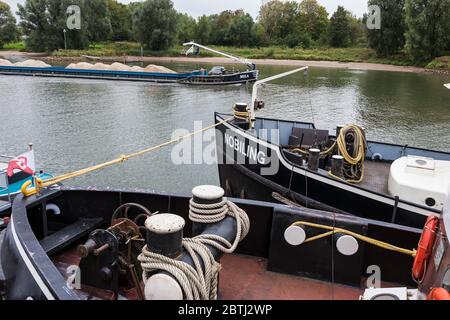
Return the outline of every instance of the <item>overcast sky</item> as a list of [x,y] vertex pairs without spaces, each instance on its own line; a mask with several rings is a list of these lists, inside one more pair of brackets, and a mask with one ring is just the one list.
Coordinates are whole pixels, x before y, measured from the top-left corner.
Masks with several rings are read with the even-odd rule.
[[[227,10],[243,9],[254,17],[256,18],[258,14],[259,8],[263,0],[173,0],[176,9],[181,12],[185,12],[195,17],[205,14],[212,14]],[[365,11],[366,13],[367,5],[367,0],[318,0],[321,4],[325,6],[329,14],[333,13],[336,9],[338,5],[342,5],[347,9],[351,11],[358,16],[362,16]],[[17,11],[16,3],[22,3],[26,0],[1,0],[7,3],[12,7],[13,12]],[[133,0],[119,0],[119,2],[126,3],[133,2]]]

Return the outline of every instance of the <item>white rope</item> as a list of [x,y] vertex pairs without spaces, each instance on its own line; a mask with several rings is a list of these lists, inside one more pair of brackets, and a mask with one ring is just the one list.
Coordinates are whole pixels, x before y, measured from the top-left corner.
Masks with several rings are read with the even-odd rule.
[[146,283],[151,273],[157,270],[162,270],[171,274],[179,283],[183,291],[186,300],[217,300],[217,293],[218,277],[221,266],[214,258],[207,246],[208,244],[224,253],[233,253],[239,242],[249,233],[250,223],[247,213],[225,198],[220,203],[209,205],[195,203],[191,198],[189,215],[190,219],[195,222],[208,223],[216,223],[221,221],[228,215],[236,219],[237,227],[236,237],[232,244],[228,241],[220,236],[209,234],[200,235],[193,238],[184,238],[182,242],[183,247],[191,257],[194,263],[194,267],[184,262],[166,257],[162,255],[150,252],[145,245],[138,259],[141,263],[143,274],[144,283]]

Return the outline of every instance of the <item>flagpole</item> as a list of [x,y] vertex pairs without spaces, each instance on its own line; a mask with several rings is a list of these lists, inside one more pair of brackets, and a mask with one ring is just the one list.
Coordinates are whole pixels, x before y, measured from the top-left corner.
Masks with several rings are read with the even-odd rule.
[[[36,191],[36,196],[39,196],[40,195],[40,191],[38,187],[37,189],[37,177],[38,179],[37,174],[35,169],[33,170],[35,171],[32,178],[33,179],[33,183],[35,187],[37,192]],[[29,149],[29,151],[33,151],[33,143],[29,143],[28,145]]]

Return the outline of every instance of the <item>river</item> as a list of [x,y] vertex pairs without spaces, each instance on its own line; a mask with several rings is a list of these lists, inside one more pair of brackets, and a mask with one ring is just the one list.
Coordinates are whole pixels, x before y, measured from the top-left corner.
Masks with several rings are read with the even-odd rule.
[[[16,155],[26,150],[28,142],[34,143],[38,167],[56,175],[109,160],[121,155],[170,140],[175,129],[193,130],[195,121],[202,121],[203,127],[212,124],[214,111],[229,112],[234,103],[240,101],[248,102],[251,98],[251,86],[193,87],[178,85],[158,85],[143,83],[66,79],[37,78],[16,76],[0,76],[0,111],[2,122],[0,129],[0,154]],[[424,73],[410,73],[337,69],[311,68],[307,76],[302,73],[265,85],[260,91],[260,98],[266,102],[266,108],[257,112],[258,116],[304,121],[314,121],[317,127],[333,130],[338,124],[356,123],[366,128],[368,139],[450,151],[450,91],[442,86],[450,81],[448,77]],[[218,184],[217,166],[211,164],[177,165],[172,162],[172,146],[122,164],[65,183],[70,185],[141,189],[188,193],[193,186],[201,184]],[[265,66],[261,68],[261,78],[286,71],[289,67]],[[177,70],[196,69],[196,65],[166,65]]]

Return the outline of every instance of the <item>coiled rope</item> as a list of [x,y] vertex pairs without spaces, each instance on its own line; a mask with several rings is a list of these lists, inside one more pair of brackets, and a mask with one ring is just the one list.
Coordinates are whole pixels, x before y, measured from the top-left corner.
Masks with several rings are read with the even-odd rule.
[[[345,181],[349,183],[361,183],[364,178],[364,163],[367,150],[367,143],[364,132],[358,125],[347,125],[341,129],[339,134],[336,140],[331,147],[321,152],[319,156],[323,157],[329,155],[334,151],[336,146],[338,146],[339,155],[344,156],[344,171]],[[354,140],[354,149],[351,155],[347,148],[347,143],[346,139],[348,134],[353,134]],[[309,152],[299,148],[295,148],[290,150],[305,155],[309,155]],[[327,173],[335,178],[342,180],[342,178],[335,176],[330,172]]]
[[34,183],[30,180],[24,183],[21,188],[21,192],[26,196],[30,196],[38,193],[40,189],[63,182],[64,181],[106,168],[116,164],[122,163],[130,159],[158,150],[162,148],[182,141],[183,140],[191,137],[216,127],[232,120],[233,116],[217,123],[182,136],[149,148],[133,153],[126,155],[122,155],[119,157],[110,161],[68,173],[59,176],[44,180],[35,177],[35,186],[31,188],[29,187]]
[[233,203],[225,198],[219,203],[207,205],[195,203],[191,198],[189,215],[190,219],[195,222],[210,224],[220,222],[228,216],[236,218],[237,229],[235,239],[232,243],[217,235],[209,234],[204,234],[191,238],[184,238],[182,242],[183,247],[191,257],[194,263],[194,267],[182,261],[166,257],[162,255],[150,252],[145,245],[138,259],[142,264],[144,284],[147,282],[151,273],[157,270],[163,270],[171,274],[179,283],[183,291],[185,299],[190,300],[217,300],[217,294],[218,276],[221,266],[214,258],[207,245],[211,246],[224,253],[233,253],[239,242],[245,238],[249,231],[250,227],[250,221],[245,211],[241,209]]

